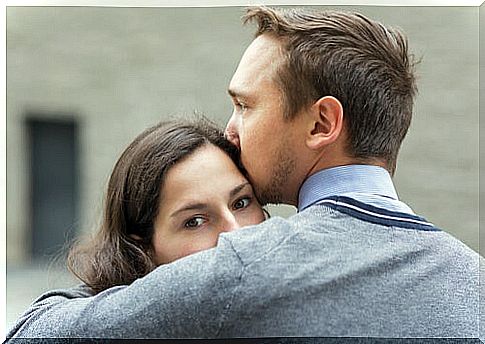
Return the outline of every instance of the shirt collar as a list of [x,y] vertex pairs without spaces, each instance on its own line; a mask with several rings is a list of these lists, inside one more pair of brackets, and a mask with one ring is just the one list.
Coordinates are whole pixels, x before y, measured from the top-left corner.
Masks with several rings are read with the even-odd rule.
[[338,196],[359,193],[370,194],[385,197],[394,200],[399,200],[393,184],[390,174],[382,167],[370,165],[345,165],[322,170],[312,175],[305,180],[299,192],[298,210],[300,211],[322,199],[332,196]]

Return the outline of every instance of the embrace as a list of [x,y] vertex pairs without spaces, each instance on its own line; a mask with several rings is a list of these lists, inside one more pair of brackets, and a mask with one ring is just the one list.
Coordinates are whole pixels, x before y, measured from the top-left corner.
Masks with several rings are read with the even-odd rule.
[[[479,323],[479,255],[451,235],[433,225],[399,200],[392,181],[400,147],[410,125],[416,91],[415,65],[404,34],[358,13],[294,9],[275,9],[259,6],[248,8],[243,21],[257,23],[256,37],[245,51],[227,89],[235,107],[224,131],[207,120],[162,122],[144,131],[126,148],[115,165],[108,184],[101,226],[91,238],[73,245],[68,258],[69,269],[83,282],[79,287],[50,291],[40,296],[16,321],[7,335],[7,341],[23,338],[204,338],[265,337],[385,337],[389,338],[430,337],[478,338]],[[270,217],[262,207],[268,203],[294,205],[299,212],[290,218]]]

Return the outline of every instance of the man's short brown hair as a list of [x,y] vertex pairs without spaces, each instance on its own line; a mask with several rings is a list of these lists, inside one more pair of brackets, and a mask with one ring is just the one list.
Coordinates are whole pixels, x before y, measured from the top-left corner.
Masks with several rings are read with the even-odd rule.
[[337,11],[317,11],[302,9],[274,9],[263,6],[249,8],[243,18],[244,22],[256,21],[258,25],[256,36],[267,34],[277,38],[282,43],[283,53],[283,62],[277,69],[275,80],[281,89],[284,97],[284,114],[287,119],[293,119],[300,110],[324,96],[333,96],[341,102],[344,110],[344,122],[349,135],[348,152],[356,159],[378,158],[384,160],[390,173],[394,174],[398,151],[410,125],[416,88],[412,57],[408,53],[407,38],[397,30],[389,28],[360,14]]

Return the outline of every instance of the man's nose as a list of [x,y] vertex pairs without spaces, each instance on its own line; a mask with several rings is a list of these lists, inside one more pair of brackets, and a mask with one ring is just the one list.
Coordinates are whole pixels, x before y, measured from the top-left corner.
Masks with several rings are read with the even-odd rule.
[[239,149],[240,149],[240,144],[239,135],[237,129],[237,125],[235,115],[234,117],[234,113],[229,120],[226,127],[225,131],[225,135],[227,139]]

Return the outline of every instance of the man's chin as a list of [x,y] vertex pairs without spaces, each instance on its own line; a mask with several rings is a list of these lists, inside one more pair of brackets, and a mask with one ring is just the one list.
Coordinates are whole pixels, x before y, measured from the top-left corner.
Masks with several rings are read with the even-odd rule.
[[255,192],[256,196],[258,199],[259,203],[263,206],[270,204],[284,204],[284,202],[281,196],[282,195],[278,193],[278,194],[273,191],[264,190],[264,189],[260,191],[259,192],[257,188],[255,188]]
[[247,177],[253,188],[256,197],[261,206],[264,206],[270,204],[285,204],[282,195],[281,191],[277,189],[275,185],[263,185],[257,182],[249,175]]
[[273,202],[267,197],[269,193],[265,192],[264,188],[259,187],[258,184],[249,178],[249,180],[253,188],[254,193],[260,205],[263,206],[267,205]]

